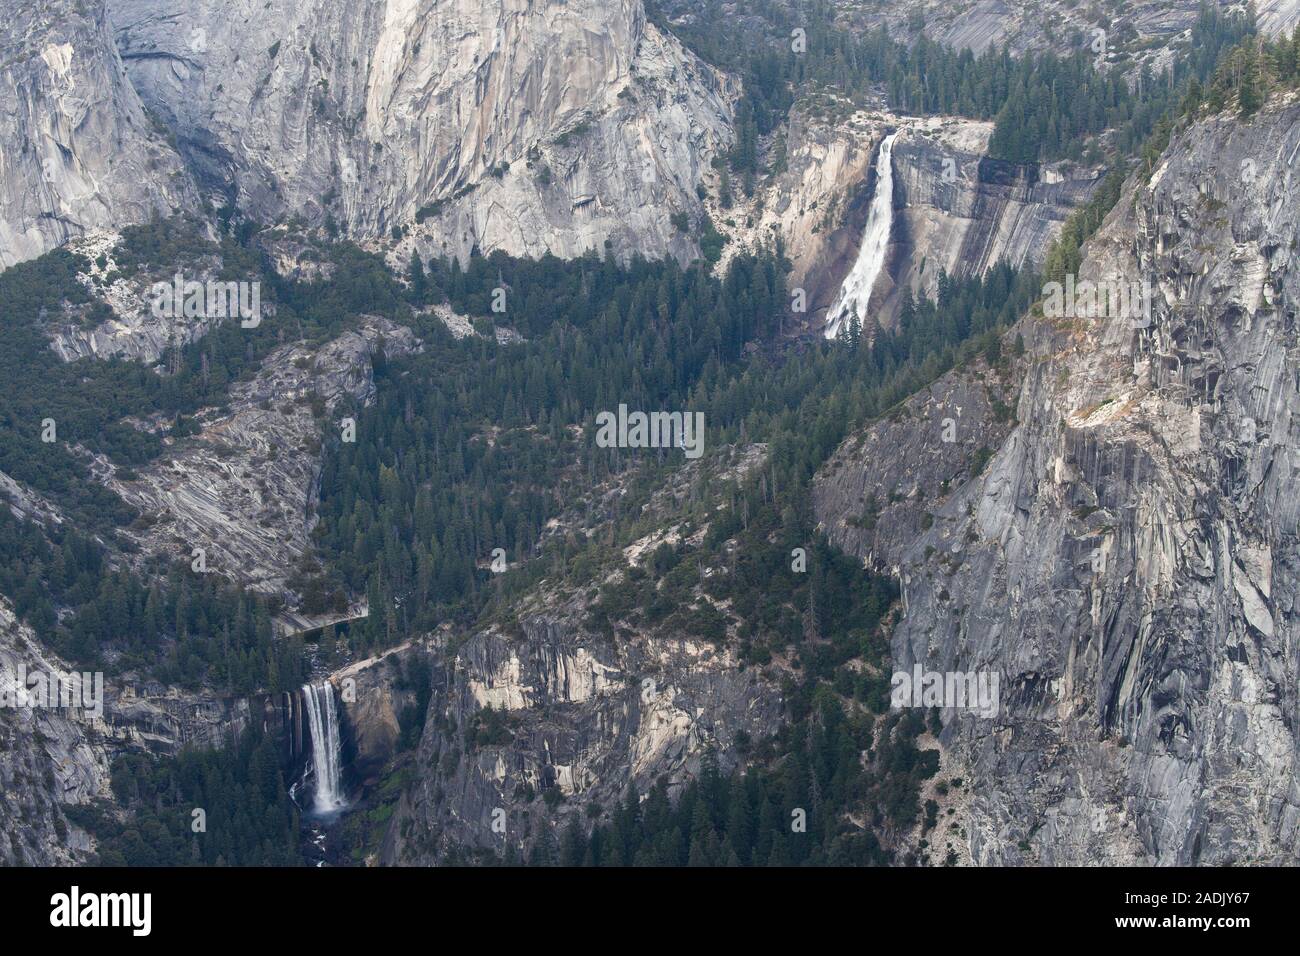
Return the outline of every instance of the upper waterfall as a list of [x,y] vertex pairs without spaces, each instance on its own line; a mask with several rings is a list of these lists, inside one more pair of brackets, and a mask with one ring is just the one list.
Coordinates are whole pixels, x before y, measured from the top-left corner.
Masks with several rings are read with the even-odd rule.
[[877,178],[876,188],[868,212],[868,218],[858,256],[851,271],[845,279],[835,303],[829,311],[825,334],[827,338],[835,338],[854,312],[861,318],[865,318],[868,304],[876,281],[884,265],[885,254],[892,228],[892,145],[898,133],[894,132],[886,136],[881,143],[876,164]]

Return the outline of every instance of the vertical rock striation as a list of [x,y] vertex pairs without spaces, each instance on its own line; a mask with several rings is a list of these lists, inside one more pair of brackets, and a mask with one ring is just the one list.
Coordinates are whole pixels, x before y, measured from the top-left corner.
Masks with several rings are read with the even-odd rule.
[[985,154],[992,124],[950,119],[945,124],[905,131],[895,147],[895,203],[899,210],[894,238],[892,285],[882,286],[877,302],[884,315],[895,315],[903,290],[935,296],[940,270],[956,277],[979,275],[1003,259],[1017,268],[1038,266],[1072,209],[1086,201],[1099,181],[1100,172],[1066,163],[1017,164],[991,158]]
[[[993,720],[946,712],[942,740],[949,759],[970,772],[966,827],[972,859],[981,863],[1293,863],[1300,859],[1300,802],[1296,736],[1300,567],[1295,554],[1300,510],[1300,330],[1297,326],[1300,229],[1300,106],[1291,100],[1245,121],[1221,115],[1177,135],[1148,183],[1136,175],[1086,253],[1079,280],[1148,280],[1153,297],[1150,313],[1030,319],[1021,325],[1029,352],[1015,425],[983,469],[934,509],[933,526],[918,536],[871,543],[899,567],[905,612],[892,638],[896,667],[996,671],[1001,675],[1001,713]],[[843,534],[846,497],[831,492],[845,477],[820,475],[819,519],[852,549],[863,547]],[[859,483],[874,483],[885,465],[845,445],[837,468],[860,470]]]
[[619,251],[653,255],[693,253],[693,241],[670,226],[670,213],[700,209],[695,189],[709,163],[730,141],[731,90],[724,78],[646,22],[641,0],[373,0],[361,4],[336,0],[197,0],[183,16],[162,0],[110,0],[121,53],[141,94],[176,131],[182,150],[206,182],[262,221],[298,216],[317,224],[329,220],[352,237],[384,241],[410,231],[397,257],[409,258],[410,248],[463,256],[475,247],[521,255],[577,255],[610,239]]
[[73,237],[98,229],[113,229],[193,207],[196,197],[194,186],[180,159],[146,117],[140,101],[124,73],[106,17],[104,0],[34,0],[4,5],[0,19],[0,269],[34,257]]

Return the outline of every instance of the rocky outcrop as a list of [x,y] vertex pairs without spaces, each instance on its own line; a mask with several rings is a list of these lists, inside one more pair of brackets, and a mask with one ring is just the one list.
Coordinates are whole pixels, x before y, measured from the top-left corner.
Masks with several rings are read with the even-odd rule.
[[[975,0],[957,5],[940,0],[905,0],[880,9],[842,5],[846,19],[865,27],[885,23],[894,37],[914,37],[920,29],[932,40],[977,54],[1006,45],[1015,56],[1031,51],[1053,50],[1065,56],[1082,48],[1090,49],[1096,28],[1106,30],[1108,59],[1128,69],[1141,62],[1153,65],[1167,59],[1169,46],[1194,25],[1201,5],[1200,0],[1133,0],[1100,13],[1097,8],[1067,0]],[[1290,28],[1300,16],[1298,0],[1256,0],[1260,29],[1273,35]],[[1245,2],[1218,4],[1222,9],[1244,11]]]
[[109,795],[109,771],[107,753],[93,743],[95,717],[81,708],[57,708],[29,706],[21,690],[26,687],[25,673],[64,674],[70,670],[40,648],[31,630],[17,620],[9,603],[0,599],[0,731],[0,827],[6,835],[0,842],[0,864],[57,865],[75,862],[91,850],[91,836],[68,822],[60,806],[65,803],[84,803],[92,797]]
[[830,138],[800,135],[801,145],[792,149],[790,169],[774,179],[762,199],[760,227],[752,232],[755,242],[780,237],[792,254],[792,287],[806,290],[808,312],[815,324],[837,300],[841,284],[852,268],[866,227],[871,197],[877,187],[875,152],[882,137],[898,130],[892,153],[893,179],[892,221],[884,268],[872,287],[871,318],[888,327],[897,315],[905,294],[935,296],[941,271],[955,278],[980,275],[1002,260],[1019,269],[1039,265],[1068,215],[1089,197],[1100,180],[1100,171],[1066,164],[1014,164],[988,158],[986,151],[993,124],[947,117],[908,118],[886,113],[858,113]]
[[871,164],[887,125],[866,114],[856,114],[847,121],[830,122],[795,109],[784,132],[784,168],[770,179],[753,203],[733,212],[716,205],[711,211],[715,220],[722,223],[732,241],[724,249],[723,264],[742,251],[753,251],[779,237],[793,266],[789,279],[790,289],[804,289],[808,314],[830,307],[843,277],[852,266],[865,225],[870,192],[874,185]]
[[1256,7],[1259,25],[1262,31],[1272,36],[1283,35],[1291,35],[1297,26],[1300,26],[1300,0],[1257,0]]
[[581,601],[521,614],[515,631],[492,628],[471,635],[435,674],[432,700],[416,760],[420,772],[391,823],[383,852],[383,862],[420,865],[444,859],[449,852],[528,853],[537,845],[558,846],[561,832],[572,818],[589,828],[594,806],[607,812],[624,799],[631,783],[643,794],[663,775],[673,793],[697,772],[706,752],[713,751],[727,769],[739,758],[741,733],[756,741],[776,731],[783,708],[781,694],[753,669],[742,670],[730,652],[688,639],[624,635],[613,642],[584,630]]
[[731,239],[723,258],[780,240],[792,263],[789,287],[804,290],[807,315],[814,325],[836,301],[841,285],[857,258],[877,180],[875,161],[880,142],[890,132],[899,131],[893,150],[893,219],[884,271],[877,280],[872,295],[872,316],[887,326],[897,313],[904,290],[935,297],[940,271],[955,277],[979,275],[1003,259],[1018,268],[1039,264],[1071,210],[1088,198],[1099,181],[1100,171],[1064,163],[1018,165],[991,159],[986,154],[993,123],[946,117],[914,118],[881,111],[859,111],[833,123],[796,111],[784,132],[783,167],[753,199],[728,212],[712,204],[714,217]]
[[[105,358],[118,357],[154,364],[168,348],[179,348],[204,336],[213,325],[238,315],[219,317],[215,308],[211,314],[186,315],[182,306],[172,309],[155,308],[154,283],[174,286],[178,273],[187,282],[209,283],[215,280],[223,264],[215,249],[208,255],[189,257],[169,263],[167,269],[138,270],[128,277],[122,275],[113,253],[122,241],[119,233],[93,233],[70,241],[68,247],[87,261],[87,271],[77,277],[92,295],[91,303],[66,308],[62,317],[51,317],[47,324],[52,349],[66,362],[91,357]],[[97,322],[92,318],[96,305],[107,305],[111,315]],[[257,321],[273,313],[274,305],[259,306]]]
[[362,785],[373,784],[388,764],[401,751],[403,720],[414,719],[414,710],[420,703],[418,688],[421,677],[440,665],[444,657],[445,641],[441,635],[403,643],[376,656],[352,663],[330,674],[328,678],[340,694],[344,726],[345,763],[353,779]]
[[34,0],[8,6],[0,24],[0,269],[37,256],[73,237],[95,229],[112,229],[195,206],[197,192],[180,159],[149,121],[117,55],[103,0]]
[[60,525],[64,519],[61,509],[44,497],[6,473],[0,471],[0,497],[8,506],[12,514],[19,519],[31,521],[44,525]]
[[925,32],[931,39],[956,48],[968,48],[977,54],[1004,44],[1017,53],[1050,49],[1067,55],[1092,42],[1094,28],[1104,27],[1108,35],[1108,45],[1118,51],[1130,42],[1134,53],[1144,52],[1143,43],[1171,40],[1194,24],[1198,7],[1197,0],[1137,0],[1099,20],[1094,10],[1063,0],[979,0],[960,8],[927,0],[914,0],[914,7],[924,9]]
[[898,573],[912,542],[932,525],[935,514],[955,492],[978,474],[988,458],[1012,430],[1016,381],[1002,369],[992,369],[980,360],[953,371],[904,402],[871,427],[848,439],[816,474],[812,491],[814,508],[831,543],[876,568]]
[[64,808],[113,798],[110,782],[111,761],[122,752],[173,754],[183,746],[222,747],[255,720],[280,743],[286,766],[292,760],[295,725],[300,722],[295,696],[283,694],[241,698],[181,690],[151,682],[99,675],[98,691],[93,673],[85,683],[87,694],[67,694],[61,699],[48,698],[39,690],[41,680],[62,679],[79,672],[41,645],[29,627],[17,620],[8,601],[0,599],[0,828],[7,836],[0,841],[0,865],[64,865],[84,862],[95,847],[92,837],[69,819]]
[[694,240],[670,225],[671,212],[699,210],[695,188],[709,164],[731,142],[729,82],[646,22],[641,0],[387,0],[381,3],[199,0],[181,18],[162,0],[110,0],[120,50],[135,86],[177,135],[180,148],[205,182],[262,222],[300,216],[317,225],[329,220],[353,237],[388,242],[395,233],[411,232],[396,256],[404,266],[413,245],[427,253],[465,255],[474,247],[523,255],[576,255],[611,241],[618,252],[694,254]]
[[313,524],[323,427],[342,427],[329,421],[342,400],[368,403],[374,389],[370,358],[381,343],[388,355],[404,354],[421,346],[410,330],[378,317],[364,317],[359,326],[318,348],[304,342],[284,346],[270,354],[254,379],[231,386],[227,411],[213,409],[201,416],[202,432],[190,438],[169,439],[165,453],[136,475],[118,475],[102,457],[95,466],[107,486],[140,511],[143,518],[124,531],[138,542],[142,556],[157,555],[192,563],[195,549],[202,549],[205,568],[261,592],[284,593],[286,580],[312,551],[309,535]]
[[[969,851],[975,863],[1295,863],[1300,857],[1300,785],[1297,781],[1297,568],[1294,556],[1299,519],[1295,440],[1300,404],[1296,302],[1300,300],[1300,198],[1293,173],[1300,153],[1300,106],[1293,99],[1247,120],[1215,116],[1176,136],[1149,182],[1135,176],[1087,252],[1079,281],[1149,281],[1152,309],[1029,319],[1022,325],[1030,356],[1012,429],[983,470],[936,509],[931,529],[873,545],[876,555],[898,555],[905,610],[891,640],[897,668],[998,672],[1001,710],[993,719],[945,711],[945,763],[965,768],[970,784],[965,812]],[[864,486],[890,479],[880,464],[845,447],[840,468],[858,468]],[[832,527],[843,518],[843,496],[821,500],[818,518]],[[928,457],[903,445],[909,475],[928,467]]]

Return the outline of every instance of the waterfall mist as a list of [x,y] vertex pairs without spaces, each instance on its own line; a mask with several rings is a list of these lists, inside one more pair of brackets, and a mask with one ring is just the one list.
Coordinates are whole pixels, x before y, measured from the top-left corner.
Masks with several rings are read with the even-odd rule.
[[327,816],[337,813],[348,805],[342,781],[340,729],[333,687],[328,681],[320,685],[304,685],[303,692],[308,718],[311,741],[311,766],[309,773],[313,778],[313,793],[312,814]]

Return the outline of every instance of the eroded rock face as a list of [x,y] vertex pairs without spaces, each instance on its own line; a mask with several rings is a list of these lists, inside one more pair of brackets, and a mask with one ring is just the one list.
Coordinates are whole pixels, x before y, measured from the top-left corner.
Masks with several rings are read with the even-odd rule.
[[804,290],[807,314],[814,325],[836,301],[842,283],[857,258],[877,182],[876,155],[884,136],[898,131],[893,150],[893,217],[885,268],[873,287],[871,317],[888,327],[897,313],[905,291],[935,297],[941,270],[954,277],[979,276],[1002,260],[1017,268],[1038,266],[1073,208],[1086,201],[1099,182],[1101,171],[1064,163],[1019,165],[991,159],[985,155],[994,124],[950,117],[905,117],[882,110],[863,110],[833,124],[795,111],[785,131],[785,167],[749,202],[740,201],[732,210],[711,209],[731,240],[722,259],[781,240],[792,262],[790,288]]
[[103,0],[35,0],[5,5],[0,22],[0,269],[41,254],[69,239],[95,229],[112,229],[193,207],[197,192],[179,157],[151,125],[117,55]]
[[231,386],[228,412],[211,411],[203,417],[201,434],[175,441],[167,452],[132,479],[114,474],[107,462],[99,462],[105,484],[142,512],[145,519],[125,531],[138,541],[144,555],[160,554],[190,563],[194,548],[203,548],[206,568],[261,592],[281,593],[301,558],[309,553],[319,473],[321,430],[342,400],[350,398],[364,404],[372,398],[374,389],[370,358],[381,342],[388,355],[404,354],[421,346],[409,329],[371,315],[356,328],[318,348],[302,342],[284,346],[272,353],[252,380]]
[[[1121,49],[1131,57],[1126,65],[1139,61],[1154,65],[1168,60],[1167,45],[1192,28],[1198,14],[1199,0],[1131,0],[1123,6],[1107,10],[1104,21],[1097,19],[1089,7],[1066,0],[974,0],[963,5],[938,0],[904,0],[878,8],[859,9],[857,5],[841,4],[845,16],[861,24],[885,22],[895,37],[914,37],[918,26],[930,40],[978,54],[1005,45],[1016,55],[1031,51],[1053,50],[1064,55],[1091,46],[1094,28],[1106,29],[1110,61]],[[1298,0],[1260,0],[1256,3],[1261,30],[1273,35],[1290,28],[1300,17]],[[1219,6],[1244,10],[1245,3],[1224,4]]]
[[1169,40],[1193,25],[1198,5],[1192,0],[1137,0],[1111,15],[1102,24],[1089,18],[1088,10],[1061,0],[978,0],[963,10],[929,0],[910,0],[911,9],[924,11],[925,33],[932,39],[955,48],[968,48],[978,54],[996,46],[1006,45],[1018,52],[1051,49],[1068,54],[1092,42],[1094,27],[1103,26],[1112,36],[1111,45],[1130,31],[1135,38]]
[[1072,209],[1086,201],[1099,182],[1102,171],[1062,163],[1021,165],[989,158],[985,155],[993,124],[957,120],[906,128],[895,142],[893,153],[896,220],[892,239],[890,281],[877,283],[881,294],[872,297],[885,318],[895,315],[904,291],[935,297],[940,270],[954,277],[978,276],[1002,260],[1017,268],[1038,266]]
[[445,643],[435,635],[425,639],[408,641],[375,656],[352,663],[330,674],[329,679],[339,693],[344,724],[344,745],[346,764],[353,779],[364,785],[373,783],[401,748],[402,723],[410,708],[417,708],[419,704],[416,690],[417,672],[430,672],[442,663]]
[[[937,509],[933,527],[916,538],[874,545],[879,553],[899,554],[906,610],[891,640],[897,668],[998,672],[1001,679],[1000,715],[992,720],[946,711],[943,745],[972,781],[966,819],[970,853],[977,863],[1295,863],[1300,857],[1300,785],[1297,781],[1297,530],[1300,512],[1295,443],[1300,411],[1296,302],[1300,299],[1300,198],[1293,173],[1300,150],[1300,107],[1293,99],[1249,120],[1215,117],[1177,136],[1148,184],[1135,178],[1090,246],[1079,280],[1148,279],[1153,299],[1149,323],[1142,312],[1028,321],[1023,330],[1032,357],[1018,401],[1018,423],[983,471]],[[884,475],[878,462],[859,457],[864,483]],[[836,523],[841,506],[822,504],[821,521]]]
[[[673,793],[698,771],[706,751],[713,750],[726,770],[738,759],[737,736],[742,730],[755,741],[777,730],[783,705],[779,690],[763,681],[755,669],[742,670],[729,652],[684,638],[621,637],[613,641],[586,632],[580,624],[582,607],[574,605],[521,615],[518,634],[491,629],[472,635],[435,674],[433,698],[416,759],[421,774],[404,797],[387,835],[383,856],[387,863],[426,864],[442,859],[449,849],[526,852],[540,842],[557,841],[571,818],[589,828],[588,805],[597,802],[607,812],[623,800],[630,783],[644,795],[663,774]],[[496,810],[504,811],[505,833],[492,829]],[[484,716],[489,705],[501,715],[496,726]]]
[[8,506],[12,514],[19,519],[31,521],[47,526],[63,524],[64,517],[60,508],[40,494],[6,473],[0,471],[0,497]]
[[1300,23],[1300,0],[1260,0],[1256,4],[1259,25],[1263,31],[1273,36],[1290,35]]
[[897,573],[914,539],[929,527],[937,510],[977,473],[983,462],[1011,431],[1016,381],[979,361],[949,373],[893,410],[885,419],[846,441],[817,473],[812,488],[814,508],[830,541],[842,550],[864,560],[868,565]]
[[[0,739],[0,831],[0,865],[65,865],[85,862],[95,847],[92,837],[66,817],[64,807],[113,798],[110,777],[112,759],[123,752],[172,754],[184,746],[222,747],[255,720],[282,745],[286,762],[290,759],[296,710],[293,695],[262,695],[252,698],[221,696],[206,692],[188,692],[149,681],[101,677],[100,707],[45,706],[42,697],[27,698],[42,706],[16,706],[20,677],[24,687],[36,688],[36,676],[82,674],[40,644],[32,630],[17,620],[8,601],[0,598]],[[77,702],[94,701],[95,694]]]
[[[66,362],[89,357],[106,358],[119,357],[151,364],[157,362],[168,348],[179,348],[203,337],[212,326],[224,320],[214,315],[185,316],[183,308],[171,310],[155,309],[154,283],[174,284],[174,275],[183,274],[183,280],[207,283],[216,279],[222,265],[220,256],[215,253],[172,262],[167,269],[142,270],[128,278],[122,276],[113,255],[122,238],[118,233],[92,233],[69,242],[69,249],[88,260],[87,272],[78,274],[78,280],[93,294],[93,304],[48,321],[51,348]],[[112,309],[112,316],[97,323],[87,323],[82,314],[100,302]],[[265,311],[269,314],[275,307],[269,303]]]
[[[671,227],[670,213],[700,208],[694,190],[710,160],[729,145],[732,91],[726,80],[646,22],[641,0],[377,0],[360,4],[338,0],[198,0],[181,17],[162,0],[111,0],[119,47],[136,87],[178,135],[182,150],[204,178],[260,221],[299,215],[316,224],[331,216],[349,236],[388,241],[396,227],[414,227],[408,242],[428,252],[466,256],[473,247],[522,255],[576,255],[612,240],[617,251],[654,255],[695,253],[694,240]],[[396,254],[409,261],[409,244]]]
[[727,229],[733,240],[724,250],[724,262],[744,249],[754,250],[778,237],[782,239],[793,267],[789,282],[791,288],[801,288],[806,292],[808,313],[831,306],[841,279],[852,267],[865,225],[873,160],[886,126],[861,115],[846,122],[828,123],[794,110],[786,130],[786,169],[774,177],[760,195],[761,210],[746,208],[739,214],[717,209],[714,220],[757,219],[747,236],[735,229]]
[[104,750],[92,745],[94,717],[78,709],[63,710],[15,705],[19,675],[26,669],[36,673],[68,672],[61,662],[41,649],[30,629],[17,620],[8,601],[0,600],[0,688],[6,704],[0,708],[0,825],[6,836],[0,843],[0,864],[57,865],[75,862],[92,849],[89,835],[68,822],[59,806],[64,803],[83,803],[92,797],[109,795],[109,762]]

